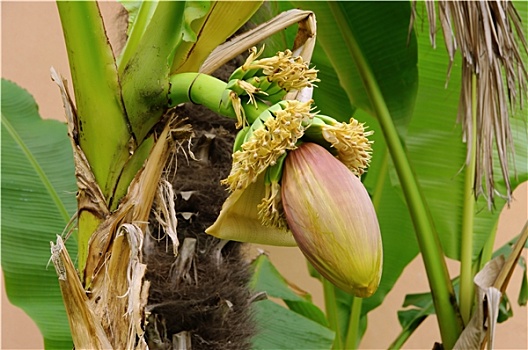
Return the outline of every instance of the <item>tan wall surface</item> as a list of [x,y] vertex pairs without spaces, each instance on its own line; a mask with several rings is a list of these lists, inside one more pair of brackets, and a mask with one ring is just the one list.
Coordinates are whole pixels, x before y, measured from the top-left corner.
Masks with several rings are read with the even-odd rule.
[[[52,65],[69,80],[69,72],[65,48],[56,7],[53,2],[44,1],[40,2],[1,2],[2,18],[2,77],[15,81],[35,96],[43,117],[64,120],[62,106],[58,91],[49,78],[49,69]],[[377,349],[386,348],[398,333],[400,329],[397,319],[396,313],[403,301],[405,294],[423,292],[428,289],[426,277],[421,259],[417,258],[409,265],[383,305],[369,315],[369,327],[360,348]],[[8,303],[2,283],[2,326],[1,339],[2,349],[41,349],[43,344],[37,328],[22,311]],[[315,302],[322,307],[323,303],[322,290],[318,282],[308,276],[303,257],[297,248],[259,247],[266,250],[279,269],[291,282],[312,293]],[[504,210],[501,216],[496,247],[500,246],[519,233],[528,216],[527,199],[528,187],[525,182],[514,194],[515,200],[509,210]],[[497,327],[496,349],[527,349],[527,307],[519,308],[514,301],[513,310],[516,317]],[[434,317],[430,317],[404,346],[408,349],[431,349],[434,342],[440,341]],[[516,300],[521,278],[520,269],[516,269],[508,290],[512,301]],[[103,12],[111,23],[119,6],[106,2],[102,4]],[[458,262],[449,262],[450,271],[454,275],[458,274]]]

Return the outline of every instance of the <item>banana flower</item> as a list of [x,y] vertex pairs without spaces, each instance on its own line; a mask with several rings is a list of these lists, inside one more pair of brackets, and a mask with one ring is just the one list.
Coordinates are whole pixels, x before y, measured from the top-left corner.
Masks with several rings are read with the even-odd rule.
[[338,287],[359,297],[368,297],[376,291],[380,280],[382,268],[382,244],[379,226],[374,208],[368,193],[359,179],[343,164],[322,147],[314,143],[304,143],[295,150],[290,151],[285,161],[281,190],[282,203],[288,225],[300,249],[318,272]]
[[[292,56],[290,51],[280,52],[272,58],[257,59],[261,53],[253,48],[245,64],[232,74],[222,97],[221,104],[232,105],[237,118],[237,127],[241,128],[234,143],[233,164],[230,175],[221,182],[231,191],[215,223],[205,232],[222,239],[271,245],[298,246],[307,258],[322,275],[342,289],[359,297],[368,297],[376,291],[381,277],[382,259],[382,247],[379,227],[373,205],[359,178],[369,165],[371,157],[371,142],[367,138],[373,133],[352,117],[347,124],[314,112],[313,100],[281,100],[288,92],[311,88],[317,80],[316,71],[300,58]],[[246,119],[243,101],[264,109],[258,116]]]

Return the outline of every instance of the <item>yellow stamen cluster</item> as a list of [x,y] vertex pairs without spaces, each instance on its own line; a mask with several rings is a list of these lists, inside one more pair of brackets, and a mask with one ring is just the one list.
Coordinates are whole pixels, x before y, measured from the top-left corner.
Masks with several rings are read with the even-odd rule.
[[254,46],[249,56],[243,66],[244,71],[257,68],[263,70],[263,74],[266,75],[268,80],[272,82],[276,82],[282,88],[287,91],[295,90],[299,90],[305,87],[311,87],[313,82],[318,82],[317,75],[318,70],[309,67],[301,56],[293,57],[293,53],[289,50],[282,52],[279,51],[275,56],[258,60],[256,59],[262,54],[263,48],[258,52]]
[[254,130],[250,138],[241,146],[241,150],[237,151],[233,154],[233,164],[231,172],[227,179],[222,180],[222,183],[229,185],[230,190],[244,189],[251,183],[256,180],[257,176],[270,166],[275,165],[279,157],[285,154],[286,150],[292,150],[296,148],[296,143],[299,138],[303,136],[304,132],[303,122],[305,123],[313,118],[310,107],[312,100],[306,102],[292,101],[284,101],[284,107],[280,110],[273,112],[264,122],[264,127]]
[[280,186],[277,182],[273,182],[269,185],[266,185],[266,194],[265,196],[257,207],[258,213],[258,217],[261,222],[264,226],[273,227],[286,230],[288,228],[282,205],[280,191]]
[[373,134],[373,131],[365,132],[364,124],[352,118],[349,123],[336,123],[332,125],[326,125],[322,127],[322,134],[325,140],[329,142],[337,151],[337,158],[351,170],[355,175],[359,176],[364,173],[365,169],[369,166],[372,151],[371,144],[367,137]]

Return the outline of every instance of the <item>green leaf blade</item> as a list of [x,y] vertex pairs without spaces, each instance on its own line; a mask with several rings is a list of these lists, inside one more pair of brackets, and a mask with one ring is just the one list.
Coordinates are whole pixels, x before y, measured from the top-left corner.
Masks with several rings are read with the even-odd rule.
[[328,323],[322,311],[312,303],[310,295],[300,295],[292,290],[290,286],[271,263],[267,256],[262,254],[253,261],[254,274],[251,283],[252,288],[258,292],[264,292],[270,297],[282,299],[288,306],[290,310],[283,307],[270,300],[259,301],[255,304],[256,318],[258,329],[257,334],[253,340],[253,349],[331,349],[335,335],[328,327]]
[[253,340],[253,350],[276,349],[331,349],[335,334],[329,329],[292,311],[288,310],[269,300],[265,300],[257,303],[255,307],[256,311],[256,320],[260,331]]
[[268,296],[281,299],[286,303],[291,310],[312,320],[328,328],[328,323],[324,314],[316,305],[312,303],[310,294],[306,294],[302,296],[293,291],[279,272],[265,255],[261,255],[253,262],[254,270],[254,275],[251,283],[254,290],[261,292],[266,292]]
[[[63,230],[76,207],[75,192],[76,188],[71,147],[68,139],[66,126],[60,122],[40,119],[37,107],[31,96],[13,83],[2,80],[2,178],[1,183],[2,195],[1,199],[2,211],[2,265],[8,297],[12,303],[22,308],[37,324],[43,335],[46,346],[50,348],[72,348],[72,343],[68,323],[55,271],[52,265],[48,266],[50,257],[50,244]],[[69,243],[70,254],[76,255],[76,243],[72,236]]]
[[[318,22],[318,40],[335,69],[341,85],[354,105],[375,116],[368,89],[363,83],[361,76],[364,69],[343,46],[356,46],[361,52],[369,68],[375,76],[388,108],[400,134],[404,136],[406,127],[411,118],[418,82],[417,59],[417,50],[415,38],[411,35],[407,46],[408,28],[410,13],[410,4],[403,2],[336,2],[332,5],[327,2],[311,2],[293,1],[295,5],[314,11]],[[334,17],[332,6],[341,13],[342,18]],[[351,42],[352,36],[355,42]]]

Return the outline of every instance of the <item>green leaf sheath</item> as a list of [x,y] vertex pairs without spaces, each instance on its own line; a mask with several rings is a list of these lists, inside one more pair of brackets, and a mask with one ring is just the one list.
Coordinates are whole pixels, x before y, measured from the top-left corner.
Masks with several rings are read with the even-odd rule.
[[[46,349],[71,349],[73,345],[68,323],[54,267],[48,266],[50,255],[50,241],[55,240],[56,235],[61,233],[76,209],[76,183],[74,175],[73,158],[66,126],[58,121],[40,119],[36,103],[28,92],[11,82],[2,80],[1,143],[2,160],[1,177],[2,236],[1,261],[7,294],[10,302],[24,310],[35,322],[43,335]],[[76,252],[76,238],[73,234],[67,243],[70,254],[75,258]]]
[[121,97],[115,62],[111,49],[106,36],[101,17],[96,2],[58,1],[57,5],[63,29],[73,81],[78,119],[79,144],[88,159],[92,172],[108,203],[111,201],[115,186],[121,174],[123,164],[127,161],[129,154],[129,142],[131,138],[124,109],[121,103]]
[[122,86],[123,100],[129,117],[131,129],[136,141],[139,145],[157,122],[158,123],[168,106],[169,78],[170,66],[174,55],[182,41],[182,34],[183,12],[186,3],[182,1],[160,1],[157,6],[153,15],[135,51],[125,65],[120,76]]
[[115,200],[111,203],[110,210],[115,210],[119,204],[119,200],[123,198],[126,194],[128,190],[130,184],[136,175],[139,170],[144,164],[149,155],[151,150],[154,145],[154,136],[152,135],[142,141],[141,143],[136,149],[133,155],[129,158],[128,162],[124,166],[123,171],[115,190],[114,195]]
[[123,74],[124,69],[132,56],[136,52],[137,48],[154,13],[158,4],[158,1],[150,0],[152,1],[143,1],[139,2],[133,1],[122,1],[122,3],[128,12],[129,17],[128,38],[122,52],[117,58],[118,72],[120,76]]

